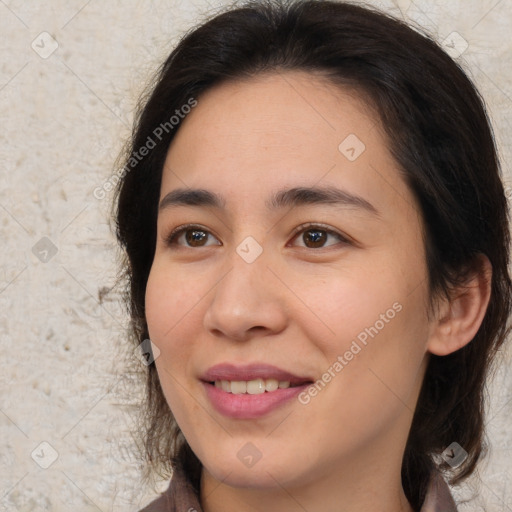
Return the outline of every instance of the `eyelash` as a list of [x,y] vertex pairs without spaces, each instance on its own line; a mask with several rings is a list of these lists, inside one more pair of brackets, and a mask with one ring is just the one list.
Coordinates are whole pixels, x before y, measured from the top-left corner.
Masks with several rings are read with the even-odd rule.
[[[295,239],[301,232],[318,230],[334,236],[338,238],[340,242],[346,245],[351,243],[348,238],[347,238],[340,233],[324,225],[316,223],[305,223],[298,226],[293,232],[292,239]],[[205,233],[212,234],[210,231],[197,224],[186,224],[175,228],[165,239],[166,246],[175,246],[179,245],[175,241],[182,233],[188,230],[196,229],[199,231],[204,231]],[[321,247],[317,248],[310,248],[302,246],[302,248],[315,250],[322,249],[327,249],[332,246]],[[183,246],[186,248],[194,249],[199,247],[195,247]]]

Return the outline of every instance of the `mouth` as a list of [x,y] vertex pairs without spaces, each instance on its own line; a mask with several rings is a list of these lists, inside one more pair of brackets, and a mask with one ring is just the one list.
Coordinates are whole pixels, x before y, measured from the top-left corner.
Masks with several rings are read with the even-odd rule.
[[223,363],[212,366],[208,369],[205,374],[201,376],[201,380],[227,392],[238,394],[244,393],[257,394],[276,391],[278,389],[284,389],[314,382],[314,379],[309,376],[300,376],[291,372],[272,365],[260,363],[245,365],[237,365],[229,363]]
[[265,379],[259,378],[254,380],[244,381],[214,380],[208,383],[228,393],[237,394],[249,394],[254,395],[274,392],[279,389],[286,389],[300,386],[303,384],[297,383],[292,384],[289,380],[282,381],[272,378]]
[[214,408],[223,415],[238,419],[254,419],[265,415],[288,402],[315,381],[311,378],[300,376],[274,366],[265,364],[254,364],[242,366],[225,363],[211,367],[201,378],[207,396]]

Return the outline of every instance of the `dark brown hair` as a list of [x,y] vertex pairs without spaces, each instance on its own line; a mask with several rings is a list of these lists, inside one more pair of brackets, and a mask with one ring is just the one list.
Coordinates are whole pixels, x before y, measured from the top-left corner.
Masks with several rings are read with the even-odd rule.
[[[484,385],[496,353],[506,338],[511,304],[511,282],[507,267],[509,256],[509,218],[494,138],[483,100],[463,69],[426,33],[373,8],[326,0],[281,2],[268,0],[248,3],[217,15],[186,35],[165,61],[149,94],[142,99],[116,196],[117,237],[126,255],[124,271],[129,284],[129,300],[134,344],[138,344],[148,337],[144,302],[146,285],[155,250],[157,211],[163,165],[169,145],[179,127],[168,124],[175,112],[213,86],[232,79],[248,78],[266,72],[297,70],[322,74],[335,84],[357,90],[379,116],[387,136],[390,149],[404,179],[420,205],[425,227],[424,236],[431,298],[448,293],[463,282],[481,252],[488,257],[493,267],[491,299],[483,322],[474,339],[463,348],[445,357],[431,356],[412,423],[402,465],[402,481],[407,498],[416,510],[421,507],[430,473],[439,465],[437,455],[455,440],[470,454],[463,464],[451,473],[451,483],[457,483],[472,473],[484,447]],[[153,363],[147,367],[147,395],[144,437],[147,459],[158,471],[170,471],[178,453],[196,479],[200,466],[174,420],[162,392],[155,367]],[[133,155],[151,139],[157,144],[142,158],[133,160]]]

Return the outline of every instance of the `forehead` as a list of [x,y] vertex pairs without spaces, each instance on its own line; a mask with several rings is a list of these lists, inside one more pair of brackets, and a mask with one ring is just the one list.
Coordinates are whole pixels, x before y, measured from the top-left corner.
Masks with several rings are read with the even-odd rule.
[[161,195],[182,186],[209,188],[228,197],[253,197],[259,193],[269,195],[275,189],[296,186],[309,186],[321,184],[340,185],[352,192],[373,197],[376,204],[404,201],[412,206],[414,202],[398,171],[396,163],[391,156],[380,121],[371,108],[354,90],[342,89],[320,76],[302,72],[287,71],[259,76],[241,81],[226,82],[211,89],[198,98],[198,104],[182,123],[170,147],[164,168]]
[[[190,136],[195,138],[195,155],[199,157],[213,149],[230,149],[241,157],[241,149],[254,149],[256,144],[261,151],[259,157],[264,157],[264,152],[273,149],[288,151],[288,158],[295,156],[290,151],[295,150],[295,155],[303,157],[316,152],[311,150],[330,149],[329,154],[337,155],[339,142],[347,135],[353,134],[362,139],[368,139],[368,131],[379,126],[379,121],[370,108],[354,91],[337,87],[320,76],[296,71],[266,74],[249,79],[225,82],[212,88],[201,95],[198,104],[182,123],[172,145],[179,145],[185,138],[188,144]],[[315,146],[303,146],[304,139],[315,140]],[[372,138],[371,143],[378,142]]]

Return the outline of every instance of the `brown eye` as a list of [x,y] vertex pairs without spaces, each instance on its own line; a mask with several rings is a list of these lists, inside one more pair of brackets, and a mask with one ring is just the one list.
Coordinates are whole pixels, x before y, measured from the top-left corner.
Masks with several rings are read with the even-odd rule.
[[207,239],[208,236],[206,232],[201,230],[185,230],[185,238],[188,244],[192,246],[202,246]]
[[167,245],[175,245],[193,248],[198,247],[203,247],[211,245],[222,245],[219,243],[208,243],[209,236],[215,240],[216,240],[210,232],[198,226],[185,226],[176,229],[167,237],[166,241]]
[[[349,242],[340,234],[332,230],[318,226],[314,226],[307,229],[302,229],[295,238],[303,243],[298,246],[314,249],[326,247],[342,242],[345,243]],[[331,243],[330,240],[334,240]]]
[[323,245],[327,239],[327,235],[326,231],[322,230],[318,230],[308,230],[303,233],[302,238],[306,246],[311,248],[315,248],[323,246]]

